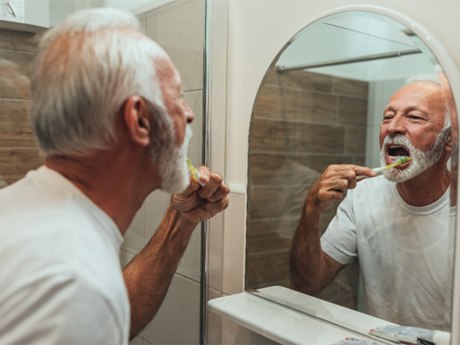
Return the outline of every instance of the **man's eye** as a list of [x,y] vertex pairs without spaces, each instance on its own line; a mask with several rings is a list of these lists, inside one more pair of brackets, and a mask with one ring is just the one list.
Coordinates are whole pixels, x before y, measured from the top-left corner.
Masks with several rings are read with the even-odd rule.
[[383,121],[387,121],[391,120],[394,116],[393,114],[384,114],[383,119]]
[[410,120],[419,121],[423,120],[423,117],[422,117],[418,115],[412,114],[410,114],[407,116]]

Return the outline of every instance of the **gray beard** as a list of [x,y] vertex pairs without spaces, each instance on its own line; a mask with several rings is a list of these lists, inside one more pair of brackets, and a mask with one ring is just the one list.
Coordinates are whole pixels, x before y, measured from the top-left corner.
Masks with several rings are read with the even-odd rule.
[[175,147],[174,142],[170,141],[161,156],[159,162],[159,171],[162,183],[160,189],[168,193],[176,193],[181,192],[187,188],[190,182],[187,166],[187,155],[190,138],[192,137],[192,131],[189,125],[187,125],[186,132],[183,145],[179,148]]
[[406,169],[402,170],[394,168],[383,171],[383,175],[390,181],[398,183],[407,181],[415,177],[425,171],[436,163],[441,157],[450,132],[450,127],[446,127],[440,132],[431,148],[426,151],[423,151],[415,148],[409,140],[404,136],[400,134],[392,137],[389,136],[385,137],[380,154],[382,167],[385,163],[385,158],[386,146],[389,144],[397,144],[404,145],[409,150],[410,156],[412,159],[409,166]]

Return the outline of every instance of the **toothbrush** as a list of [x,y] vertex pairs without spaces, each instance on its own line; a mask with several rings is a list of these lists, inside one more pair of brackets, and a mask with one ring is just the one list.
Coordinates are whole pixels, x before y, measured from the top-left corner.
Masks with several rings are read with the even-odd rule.
[[[372,171],[373,171],[377,174],[375,175],[378,176],[382,174],[383,172],[384,171],[395,167],[408,162],[412,160],[412,158],[407,156],[403,156],[399,158],[394,162],[392,163],[381,167],[373,168]],[[359,181],[363,180],[364,179],[368,177],[363,175],[361,176],[357,176],[356,180]]]
[[382,174],[384,170],[387,170],[395,167],[408,162],[412,160],[412,158],[407,156],[403,156],[399,158],[396,161],[392,163],[381,167],[373,168],[372,170],[378,175]]
[[191,159],[187,159],[187,165],[189,172],[189,173],[193,180],[197,182],[201,187],[204,187],[206,184],[200,181],[201,175],[197,168],[194,167],[190,160]]

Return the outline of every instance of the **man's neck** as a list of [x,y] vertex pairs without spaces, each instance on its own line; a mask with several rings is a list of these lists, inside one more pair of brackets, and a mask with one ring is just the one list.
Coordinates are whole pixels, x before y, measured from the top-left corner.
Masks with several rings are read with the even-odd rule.
[[149,164],[145,161],[144,167],[137,167],[132,165],[133,160],[123,156],[121,152],[115,153],[103,152],[82,158],[57,156],[47,157],[44,164],[49,168],[55,170],[71,182],[108,215],[112,218],[117,225],[122,235],[126,232],[136,213],[140,208],[147,195],[160,186],[159,180],[156,173],[148,172],[146,166]]
[[450,184],[451,176],[450,172],[446,168],[440,169],[431,169],[430,169],[419,175],[405,182],[397,183],[396,187],[400,195],[406,203],[415,206],[425,206],[431,204],[440,198],[446,191]]

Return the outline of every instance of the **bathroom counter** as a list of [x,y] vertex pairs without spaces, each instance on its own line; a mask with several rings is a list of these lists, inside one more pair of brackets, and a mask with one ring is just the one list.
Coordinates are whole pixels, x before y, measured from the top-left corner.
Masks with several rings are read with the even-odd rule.
[[251,292],[246,292],[214,299],[208,302],[209,310],[221,316],[228,318],[237,324],[276,342],[281,344],[316,345],[332,345],[346,338],[352,337],[380,344],[395,344],[367,335],[368,329],[389,324],[386,321],[352,310],[279,286],[274,286]]

